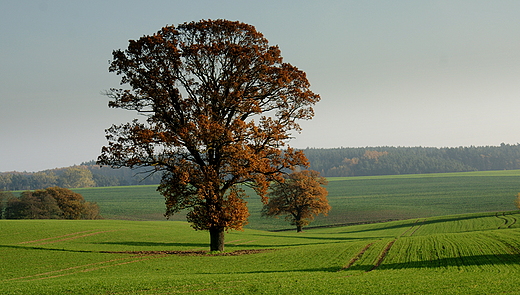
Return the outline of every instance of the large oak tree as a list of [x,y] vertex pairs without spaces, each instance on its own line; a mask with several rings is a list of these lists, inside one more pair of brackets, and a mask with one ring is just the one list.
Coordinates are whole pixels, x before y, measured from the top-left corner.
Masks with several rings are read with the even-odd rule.
[[155,34],[130,41],[127,49],[114,51],[109,71],[121,76],[121,84],[128,87],[108,91],[110,107],[135,111],[145,116],[141,119],[107,129],[108,146],[103,147],[98,163],[118,167],[152,167],[151,171],[164,173],[158,189],[166,199],[166,217],[188,208],[187,218],[195,230],[208,230],[210,234],[210,250],[224,251],[224,230],[243,228],[249,216],[241,184],[250,185],[266,201],[269,182],[282,180],[283,172],[297,165],[308,165],[303,152],[295,150],[286,145],[293,131],[300,131],[297,119],[311,119],[313,115],[312,105],[319,101],[319,95],[312,92],[305,73],[292,65],[283,62],[279,47],[268,45],[268,40],[251,25],[229,20],[203,20],[163,28]]

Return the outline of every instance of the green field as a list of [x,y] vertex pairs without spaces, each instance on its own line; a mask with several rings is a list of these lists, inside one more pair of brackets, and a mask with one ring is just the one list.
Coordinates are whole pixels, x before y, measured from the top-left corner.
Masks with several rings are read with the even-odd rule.
[[249,229],[227,234],[226,250],[229,254],[239,250],[248,252],[233,256],[213,256],[197,252],[207,249],[207,233],[194,231],[184,222],[100,220],[88,221],[41,220],[0,220],[0,294],[295,294],[438,294],[518,294],[520,279],[520,213],[515,211],[502,213],[480,213],[416,219],[352,226],[312,229],[300,234],[293,232],[272,232]]
[[[207,254],[209,233],[195,231],[184,221],[161,221],[164,208],[162,197],[150,186],[75,189],[89,201],[98,201],[106,220],[0,220],[0,294],[312,294],[519,294],[520,274],[520,213],[512,203],[520,189],[520,170],[463,173],[341,178],[329,179],[329,200],[333,208],[329,217],[319,218],[311,225],[337,225],[332,227],[307,228],[302,234],[292,231],[271,231],[291,228],[285,221],[259,217],[261,202],[253,195],[248,199],[251,213],[250,223],[244,231],[226,233],[226,255]],[[343,226],[337,224],[380,221],[400,218],[396,221]]]
[[[381,221],[469,213],[515,210],[514,200],[516,195],[520,190],[520,170],[432,174],[336,178],[330,178],[327,188],[329,192],[328,198],[332,208],[328,217],[319,217],[310,225],[317,226],[363,222]],[[164,199],[156,190],[156,186],[133,186],[127,187],[89,188],[75,190],[83,195],[87,201],[97,202],[101,208],[101,214],[108,219],[139,220],[165,220],[163,215],[165,210]],[[251,197],[247,198],[250,214],[248,229],[283,229],[291,227],[282,219],[268,219],[260,217],[261,203],[258,197],[249,190]],[[173,220],[184,220],[184,213],[174,216]]]

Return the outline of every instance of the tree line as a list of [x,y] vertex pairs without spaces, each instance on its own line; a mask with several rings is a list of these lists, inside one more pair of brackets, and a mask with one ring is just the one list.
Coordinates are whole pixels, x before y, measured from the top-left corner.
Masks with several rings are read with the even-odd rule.
[[437,148],[431,147],[384,147],[344,148],[325,149],[311,148],[305,148],[304,152],[310,163],[310,168],[320,172],[322,176],[331,177],[385,175],[435,173],[477,171],[520,169],[520,144],[502,144],[498,146],[481,146]]
[[159,184],[162,174],[143,175],[144,169],[134,169],[127,168],[115,169],[105,166],[95,165],[95,161],[90,161],[75,166],[35,172],[8,172],[0,173],[0,189],[8,191],[42,189],[55,186],[66,188],[101,187],[152,184]]
[[[455,172],[520,169],[520,144],[502,144],[498,146],[478,146],[447,148],[419,147],[383,147],[343,148],[308,148],[303,150],[310,163],[310,169],[318,171],[322,176],[333,177],[382,175],[413,174]],[[114,169],[107,166],[96,165],[95,161],[89,161],[76,166],[30,173],[26,172],[10,172],[0,173],[0,189],[9,191],[18,190],[31,190],[57,186],[67,188],[93,187],[160,184],[162,173],[148,175],[145,168],[132,169],[125,167]]]

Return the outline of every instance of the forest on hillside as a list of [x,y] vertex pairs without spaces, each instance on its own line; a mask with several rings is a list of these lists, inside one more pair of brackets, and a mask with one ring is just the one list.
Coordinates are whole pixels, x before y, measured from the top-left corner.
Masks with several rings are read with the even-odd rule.
[[[481,146],[436,148],[432,147],[374,147],[352,148],[308,148],[303,150],[310,163],[310,169],[320,172],[322,176],[331,177],[412,174],[456,172],[520,169],[520,144],[502,144],[498,146]],[[155,184],[159,183],[162,175],[158,173],[149,175],[144,168],[138,169],[123,168],[115,169],[105,166],[96,165],[94,160],[76,166],[35,172],[8,172],[0,173],[0,190],[22,190],[41,189],[54,186],[58,186],[68,188]]]
[[430,147],[375,147],[322,149],[310,148],[303,150],[310,162],[310,169],[316,170],[326,177],[351,176],[387,175],[410,174],[435,173],[520,169],[520,145],[501,144],[500,146],[481,146],[436,148]]
[[8,172],[0,173],[0,190],[10,191],[17,190],[25,190],[42,189],[55,186],[66,188],[98,187],[117,186],[138,185],[159,184],[162,174],[158,173],[150,175],[145,168],[137,169],[124,168],[115,169],[105,166],[96,165],[94,160],[79,165],[36,172]]

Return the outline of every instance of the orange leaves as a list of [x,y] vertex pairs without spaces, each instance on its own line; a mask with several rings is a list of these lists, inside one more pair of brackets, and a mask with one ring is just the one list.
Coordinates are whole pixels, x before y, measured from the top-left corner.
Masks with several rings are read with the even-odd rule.
[[320,177],[318,172],[311,170],[305,170],[300,172],[293,172],[285,182],[272,184],[272,190],[269,194],[270,198],[269,202],[265,205],[262,211],[262,216],[271,216],[286,215],[286,220],[290,221],[292,225],[296,225],[298,231],[301,231],[302,227],[309,224],[313,220],[316,215],[321,214],[327,215],[331,208],[327,199],[328,191],[322,186],[328,183],[324,177]]
[[247,208],[247,203],[243,199],[246,197],[242,189],[236,188],[231,189],[228,194],[222,196],[214,195],[206,195],[202,198],[204,202],[195,206],[193,210],[187,214],[187,220],[192,223],[192,227],[197,230],[208,230],[213,227],[219,227],[227,230],[231,229],[236,230],[242,230],[243,226],[247,224],[247,219],[250,215]]
[[297,121],[301,119],[311,119],[313,115],[312,106],[321,99],[309,89],[310,85],[304,72],[284,61],[278,46],[270,46],[267,39],[252,26],[241,22],[224,20],[203,20],[163,28],[153,35],[130,41],[127,50],[115,50],[109,71],[121,76],[121,84],[127,84],[130,89],[113,89],[108,93],[110,106],[134,111],[146,117],[146,124],[136,121],[107,129],[108,146],[103,148],[99,163],[118,167],[153,166],[153,172],[161,171],[164,176],[158,189],[165,198],[167,216],[185,209],[190,210],[188,217],[194,228],[206,230],[212,228],[241,229],[249,215],[243,193],[237,186],[244,183],[252,187],[265,199],[270,182],[283,180],[283,173],[288,169],[309,164],[303,153],[289,148],[283,150],[293,131],[301,131]]

